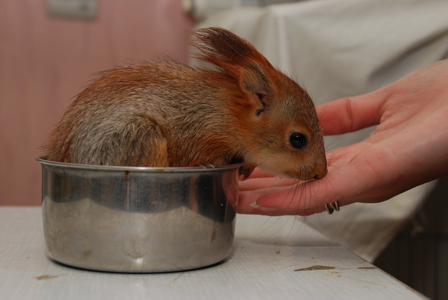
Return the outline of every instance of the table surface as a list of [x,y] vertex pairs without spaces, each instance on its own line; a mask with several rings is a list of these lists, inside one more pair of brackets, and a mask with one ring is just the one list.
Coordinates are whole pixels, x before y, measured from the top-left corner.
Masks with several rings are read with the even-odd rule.
[[210,267],[191,271],[153,274],[126,274],[98,272],[72,268],[57,263],[49,259],[45,253],[41,212],[41,207],[0,207],[0,299],[174,299],[361,299],[424,299],[424,297],[361,258],[318,233],[293,217],[271,217],[238,215],[237,219],[235,240],[232,253],[224,262]]

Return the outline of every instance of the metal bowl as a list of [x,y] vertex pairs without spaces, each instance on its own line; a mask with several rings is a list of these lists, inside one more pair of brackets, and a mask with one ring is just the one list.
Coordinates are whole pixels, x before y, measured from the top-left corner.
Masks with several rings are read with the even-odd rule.
[[42,166],[42,203],[44,232],[47,254],[56,261],[64,264],[87,269],[118,272],[161,272],[185,270],[207,266],[221,261],[229,255],[233,241],[236,215],[232,205],[237,201],[238,185],[238,165],[213,168],[163,168],[96,166],[53,162],[38,158]]

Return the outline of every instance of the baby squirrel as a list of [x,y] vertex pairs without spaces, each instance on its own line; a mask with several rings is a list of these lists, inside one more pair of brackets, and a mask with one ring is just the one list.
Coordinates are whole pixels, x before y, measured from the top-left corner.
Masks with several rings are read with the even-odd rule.
[[157,62],[116,68],[102,72],[96,80],[76,97],[52,132],[44,148],[48,160],[60,162],[101,165],[159,167],[184,167],[209,164],[219,166],[243,162],[240,172],[246,179],[256,166],[280,176],[294,177],[302,180],[319,179],[328,172],[321,129],[311,97],[298,84],[276,69],[247,41],[222,28],[204,28],[196,31],[193,44],[200,52],[194,56],[213,65],[217,68],[195,68],[175,61]]

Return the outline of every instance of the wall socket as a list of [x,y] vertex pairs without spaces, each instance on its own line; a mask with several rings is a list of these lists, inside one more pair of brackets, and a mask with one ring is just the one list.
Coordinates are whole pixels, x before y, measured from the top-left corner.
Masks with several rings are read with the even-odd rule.
[[47,0],[47,10],[50,16],[61,17],[65,17],[87,19],[94,19],[97,15],[97,0]]

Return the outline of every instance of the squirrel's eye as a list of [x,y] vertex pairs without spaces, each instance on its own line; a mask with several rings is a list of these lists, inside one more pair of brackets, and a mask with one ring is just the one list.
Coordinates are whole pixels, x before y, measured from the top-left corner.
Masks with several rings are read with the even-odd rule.
[[290,142],[293,147],[298,149],[302,149],[306,147],[307,143],[307,137],[303,134],[298,132],[294,132],[290,134]]

